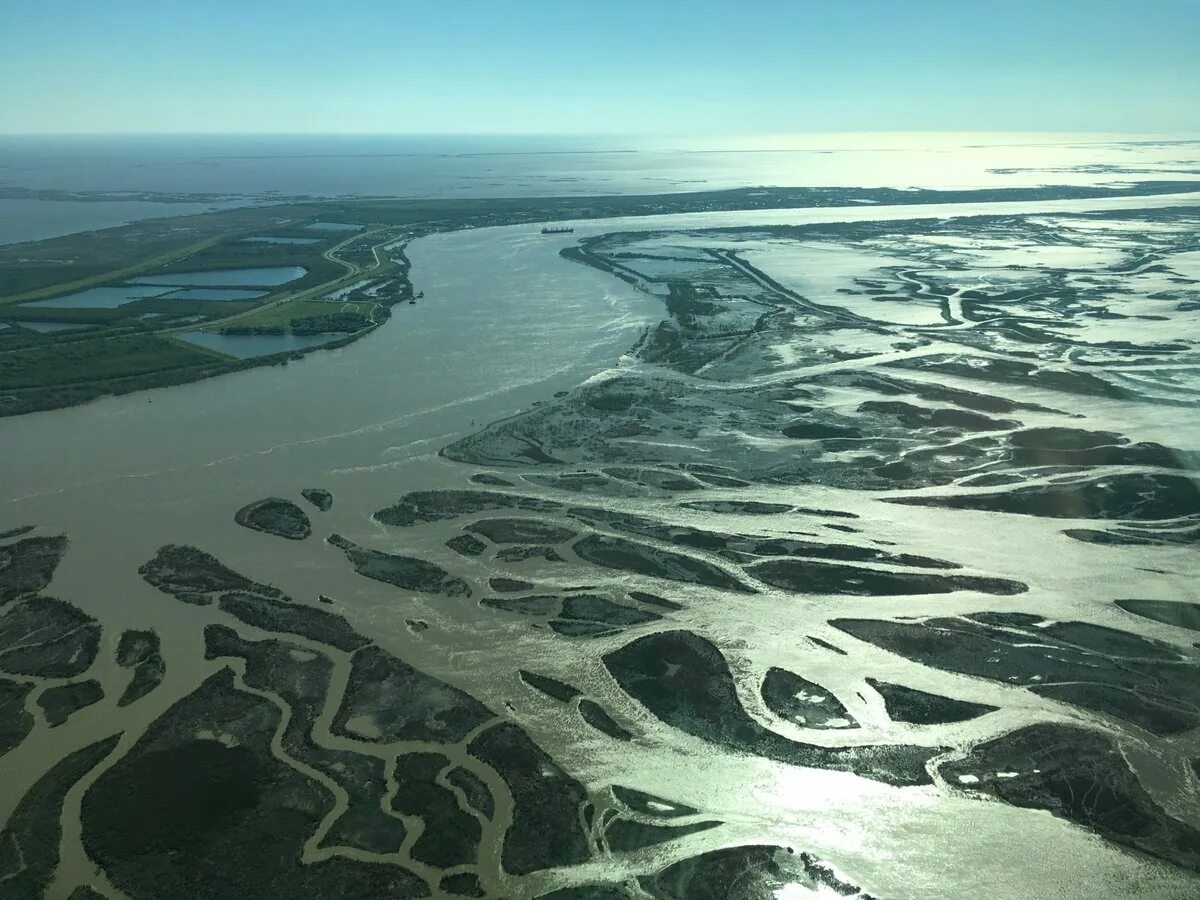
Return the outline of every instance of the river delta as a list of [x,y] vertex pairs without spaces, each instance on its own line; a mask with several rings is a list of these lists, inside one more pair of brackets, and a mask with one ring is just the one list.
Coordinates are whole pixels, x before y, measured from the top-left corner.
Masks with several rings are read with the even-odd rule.
[[700,212],[568,221],[573,233],[546,236],[525,224],[423,233],[403,247],[418,305],[349,344],[288,363],[6,419],[0,550],[0,893],[17,897],[485,897],[608,900],[805,897],[1029,897],[1029,883],[1054,896],[1193,897],[1200,884],[1200,612],[1197,584],[1200,324],[1200,210],[1193,195]]

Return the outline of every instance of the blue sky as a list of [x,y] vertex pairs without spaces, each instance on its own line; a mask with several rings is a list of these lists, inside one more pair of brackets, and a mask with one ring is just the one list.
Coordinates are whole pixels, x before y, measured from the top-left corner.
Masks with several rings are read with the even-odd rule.
[[621,133],[684,135],[853,130],[1006,130],[1200,132],[1200,0],[640,0],[396,0],[355,2],[251,0],[0,0],[0,132]]

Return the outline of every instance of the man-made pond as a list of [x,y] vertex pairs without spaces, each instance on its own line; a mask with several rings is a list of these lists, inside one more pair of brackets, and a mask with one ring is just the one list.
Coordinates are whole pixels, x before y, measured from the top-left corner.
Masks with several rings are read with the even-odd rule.
[[263,243],[287,245],[306,245],[320,242],[320,238],[306,238],[286,237],[264,236],[257,236],[242,239],[242,242]]
[[46,333],[64,331],[72,331],[90,328],[95,326],[88,324],[83,324],[56,322],[34,321],[23,321],[19,323],[21,327],[42,333]]
[[195,345],[241,359],[294,351],[324,344],[346,336],[341,334],[295,335],[290,334],[274,335],[229,335],[200,331],[190,331],[178,334],[179,339]]
[[361,230],[364,226],[356,224],[317,221],[306,227],[313,230],[336,231],[354,231]]
[[93,288],[53,298],[21,304],[26,307],[57,308],[115,308],[140,299],[151,298],[169,300],[219,301],[250,300],[265,296],[266,292],[245,289],[198,287],[171,290],[169,285],[149,284],[144,285],[126,284]]
[[223,301],[250,300],[265,296],[266,292],[233,288],[209,288],[186,288],[173,291],[164,295],[159,299],[168,300]]
[[130,284],[142,285],[191,286],[277,286],[297,279],[308,273],[306,268],[299,266],[285,266],[191,272],[167,273],[141,277],[131,280]]
[[162,287],[131,285],[119,285],[92,288],[58,297],[21,304],[27,307],[56,308],[114,308],[139,299],[155,296],[163,292]]

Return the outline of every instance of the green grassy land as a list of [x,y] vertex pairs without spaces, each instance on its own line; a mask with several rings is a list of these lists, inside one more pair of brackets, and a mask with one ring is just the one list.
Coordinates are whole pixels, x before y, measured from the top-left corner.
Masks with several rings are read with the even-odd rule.
[[33,347],[0,353],[0,383],[9,389],[40,388],[77,383],[115,379],[210,363],[220,358],[199,348],[192,348],[171,339],[152,334],[127,334],[108,337],[54,341]]
[[300,300],[293,302],[288,302],[256,311],[238,319],[236,323],[239,326],[287,326],[292,319],[316,316],[322,316],[342,311],[345,304],[334,302],[314,300]]

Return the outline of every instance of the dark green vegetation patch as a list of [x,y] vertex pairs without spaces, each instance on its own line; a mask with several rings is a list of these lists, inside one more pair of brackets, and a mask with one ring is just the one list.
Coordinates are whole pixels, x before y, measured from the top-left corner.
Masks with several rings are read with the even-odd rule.
[[1156,734],[1171,735],[1200,726],[1200,666],[1182,659],[1174,648],[1130,633],[1079,622],[1044,623],[1040,616],[1028,614],[980,613],[960,618],[933,618],[918,622],[897,622],[856,619],[833,620],[831,624],[859,638],[920,663],[940,669],[1024,687],[1040,695],[1125,720]]
[[569,702],[582,693],[571,685],[548,676],[541,675],[521,669],[518,673],[522,681],[546,695],[563,702]]
[[344,551],[358,573],[372,579],[393,585],[410,591],[441,594],[452,597],[472,595],[470,589],[464,580],[451,575],[439,566],[419,558],[389,554],[356,545],[339,535],[332,535],[328,540],[330,544]]
[[316,488],[306,488],[301,491],[303,498],[309,502],[321,512],[327,512],[333,505],[333,494],[327,490]]
[[985,510],[1051,518],[1119,520],[1161,520],[1200,514],[1200,488],[1195,480],[1186,476],[1154,473],[1112,474],[1100,480],[1081,481],[1069,484],[1047,484],[1020,488],[1002,493],[952,496],[889,498],[889,502],[949,508]]
[[616,852],[631,852],[660,844],[717,827],[722,823],[715,821],[703,821],[690,824],[676,825],[663,825],[643,823],[625,819],[617,819],[605,830],[605,839],[610,849]]
[[894,721],[920,725],[945,724],[969,720],[996,710],[996,707],[949,698],[900,685],[867,678],[867,683],[879,693],[884,701],[888,715]]
[[470,743],[468,751],[499,773],[509,787],[514,800],[513,821],[504,838],[501,863],[506,872],[519,875],[543,868],[583,862],[590,858],[589,840],[580,825],[579,810],[586,798],[583,787],[567,775],[517,726],[505,722],[486,730]]
[[713,564],[693,557],[608,535],[593,534],[577,542],[573,547],[576,554],[586,561],[609,568],[626,570],[665,579],[708,586],[743,593],[755,593],[752,589]]
[[327,831],[321,846],[345,846],[382,854],[397,852],[407,833],[403,822],[383,810],[380,800],[386,792],[385,761],[377,756],[329,747],[314,737],[314,726],[326,705],[333,665],[330,657],[280,640],[247,641],[225,626],[208,626],[205,630],[206,658],[230,657],[245,660],[245,679],[247,686],[279,697],[291,712],[280,745],[289,758],[320,772],[346,794],[347,807]]
[[65,723],[72,714],[103,699],[104,693],[100,683],[92,678],[84,681],[74,682],[48,688],[39,695],[38,702],[50,727],[56,727]]
[[0,353],[0,384],[9,389],[45,389],[89,381],[105,381],[134,377],[152,379],[154,375],[175,370],[192,368],[214,363],[214,356],[187,345],[151,334],[135,334],[98,338],[84,337],[67,341],[61,339],[32,347]]
[[303,510],[297,505],[285,499],[272,497],[257,501],[241,508],[235,515],[235,521],[240,525],[255,530],[294,540],[303,540],[311,534],[311,522]]
[[577,533],[567,528],[528,518],[496,518],[480,520],[467,526],[467,530],[482,535],[492,542],[498,544],[526,543],[531,544],[561,544],[575,537]]
[[836,594],[871,596],[938,594],[956,591],[972,591],[1000,595],[1018,594],[1028,590],[1026,585],[1012,580],[987,577],[876,570],[811,560],[777,559],[762,562],[745,567],[747,572],[765,583],[797,593]]
[[473,557],[481,555],[487,548],[486,544],[470,534],[460,534],[446,541],[446,546],[463,556]]
[[485,491],[455,490],[419,491],[408,493],[395,504],[380,510],[373,515],[375,519],[384,525],[409,526],[424,522],[431,522],[484,512],[504,510],[551,511],[559,509],[561,505],[555,502],[532,497]]
[[[942,765],[941,773],[948,781],[970,791],[988,794],[1018,806],[1043,809],[1096,831],[1120,844],[1163,858],[1194,872],[1200,871],[1200,830],[1176,820],[1155,804],[1130,769],[1114,739],[1102,733],[1064,725],[1042,724],[1027,727],[975,747],[966,758]],[[1000,772],[1016,775],[999,776]]]
[[803,727],[822,729],[850,728],[858,723],[833,693],[782,668],[772,667],[767,672],[761,688],[761,693],[767,707],[776,714]]
[[320,787],[274,757],[270,746],[282,714],[272,702],[235,688],[233,672],[224,669],[154,722],[128,755],[103,773],[84,796],[82,809],[83,841],[88,855],[102,866],[112,884],[134,900],[195,896],[195,885],[204,885],[205,897],[241,900],[307,896],[419,897],[427,894],[425,883],[403,867],[371,865],[335,856],[321,863],[302,864],[299,851],[328,811],[333,800]]
[[585,722],[597,730],[617,740],[626,741],[632,740],[633,735],[614,720],[606,710],[594,701],[584,698],[579,701],[578,707],[580,715]]
[[210,554],[191,546],[170,544],[161,547],[154,558],[140,567],[138,571],[148,583],[186,602],[209,605],[215,592],[246,591],[270,597],[281,597],[279,589],[259,584],[229,569]]
[[615,799],[631,811],[647,816],[666,817],[672,817],[694,815],[699,811],[691,807],[631,788],[613,784],[610,789]]
[[220,596],[219,607],[246,624],[267,630],[295,634],[351,652],[369,643],[367,639],[356,633],[344,617],[321,609],[246,593],[233,592]]
[[473,863],[479,854],[482,831],[477,819],[460,808],[453,791],[435,782],[438,774],[450,766],[449,759],[437,753],[412,753],[402,755],[396,760],[395,777],[397,789],[391,804],[398,813],[419,817],[426,826],[412,848],[413,859],[444,869]]
[[0,758],[19,745],[33,728],[35,723],[34,717],[25,709],[25,702],[32,688],[32,684],[0,678]]
[[155,631],[126,630],[120,637],[116,657],[119,666],[133,669],[133,676],[118,702],[118,706],[129,705],[147,694],[160,684],[165,674],[166,665],[160,651],[160,639]]
[[10,603],[0,616],[0,671],[15,675],[36,676],[46,678],[73,678],[85,672],[96,659],[102,627],[93,619],[65,601],[43,597],[32,597]]
[[[66,552],[69,540],[64,536],[26,538],[0,547],[0,606],[18,597],[39,592],[48,586],[58,565]],[[20,530],[11,533],[19,534]]]
[[342,704],[334,719],[333,730],[348,736],[388,742],[400,740],[457,742],[495,715],[488,708],[464,692],[421,672],[378,647],[371,646],[358,651],[353,658],[350,678]]
[[1130,613],[1173,626],[1194,631],[1200,631],[1200,604],[1187,602],[1137,599],[1116,600],[1118,606]]
[[59,864],[59,848],[62,835],[61,820],[63,802],[69,790],[110,753],[119,741],[119,736],[112,736],[76,751],[65,757],[40,778],[17,806],[0,835],[0,891],[7,900],[43,900]]

